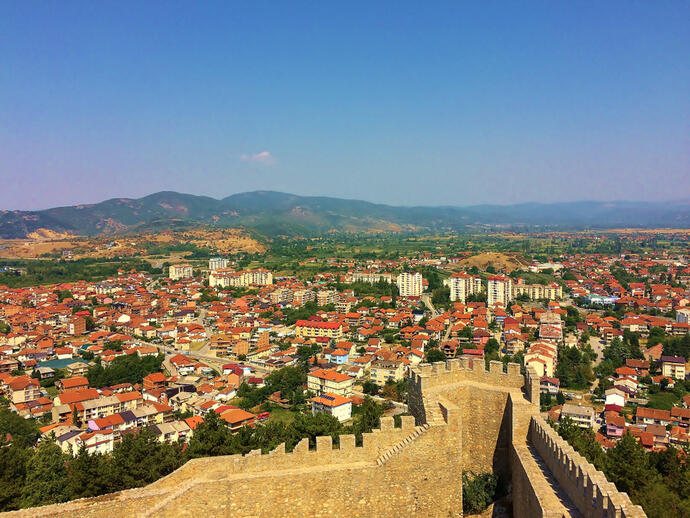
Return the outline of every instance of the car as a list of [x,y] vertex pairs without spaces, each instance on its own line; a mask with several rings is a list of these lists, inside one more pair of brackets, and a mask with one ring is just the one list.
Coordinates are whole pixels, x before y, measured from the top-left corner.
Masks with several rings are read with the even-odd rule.
[[257,415],[257,419],[260,421],[264,421],[268,419],[270,414],[269,412],[262,412]]

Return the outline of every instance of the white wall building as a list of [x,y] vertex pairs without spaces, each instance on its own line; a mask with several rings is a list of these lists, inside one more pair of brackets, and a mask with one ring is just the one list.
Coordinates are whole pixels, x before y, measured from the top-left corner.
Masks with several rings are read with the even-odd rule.
[[402,297],[418,297],[422,295],[423,289],[423,279],[421,274],[417,272],[403,272],[397,276],[397,284],[399,291],[399,295]]
[[352,404],[350,399],[333,393],[325,393],[320,396],[315,397],[310,399],[312,410],[312,414],[323,413],[331,415],[335,417],[341,422],[345,421],[351,418]]
[[179,264],[177,265],[171,265],[169,268],[169,278],[173,280],[177,280],[185,278],[193,278],[193,267],[188,264]]
[[487,305],[490,307],[497,303],[507,306],[513,297],[513,286],[512,279],[509,277],[498,275],[488,277],[487,294]]
[[468,274],[459,272],[452,275],[444,281],[444,284],[450,288],[450,300],[465,303],[468,296],[477,293],[481,292],[483,288],[480,277],[472,276]]
[[229,266],[229,262],[227,258],[219,257],[209,258],[209,270],[214,271],[221,269],[227,268]]

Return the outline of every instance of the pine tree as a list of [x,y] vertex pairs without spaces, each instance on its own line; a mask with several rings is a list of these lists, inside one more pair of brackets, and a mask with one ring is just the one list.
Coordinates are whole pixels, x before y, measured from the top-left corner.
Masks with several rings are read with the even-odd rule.
[[21,504],[22,487],[25,485],[27,464],[32,455],[32,450],[21,442],[17,440],[10,444],[5,443],[4,441],[0,442],[0,512],[18,509]]
[[104,476],[104,468],[107,461],[104,457],[99,454],[88,454],[83,446],[76,456],[69,462],[67,470],[68,476],[68,488],[70,499],[84,498],[96,496],[108,492],[108,487],[107,482]]
[[27,464],[27,471],[26,482],[22,490],[21,507],[30,507],[68,501],[69,497],[67,486],[67,470],[65,464],[65,456],[57,445],[51,440],[43,440]]

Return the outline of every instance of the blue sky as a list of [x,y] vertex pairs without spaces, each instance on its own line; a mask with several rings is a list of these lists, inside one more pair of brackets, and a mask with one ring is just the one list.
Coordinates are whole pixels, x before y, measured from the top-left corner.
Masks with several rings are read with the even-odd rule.
[[329,195],[404,205],[499,203],[596,199],[660,200],[690,198],[690,3],[686,2],[313,2],[78,2],[0,1],[0,209],[34,209],[170,190],[223,197],[236,192],[269,189],[308,195]]

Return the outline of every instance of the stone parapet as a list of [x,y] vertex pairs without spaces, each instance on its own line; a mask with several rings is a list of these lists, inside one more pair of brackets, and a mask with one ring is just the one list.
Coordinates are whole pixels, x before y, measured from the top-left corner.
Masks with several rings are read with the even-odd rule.
[[432,364],[422,363],[412,369],[410,375],[410,382],[418,386],[421,391],[438,386],[449,385],[464,381],[471,381],[493,385],[516,388],[522,388],[525,382],[524,377],[521,373],[519,364],[511,363],[507,364],[507,371],[504,371],[502,361],[491,361],[489,370],[486,369],[484,360],[478,360],[463,358],[450,359],[445,362],[437,362]]
[[612,483],[608,482],[604,474],[598,470],[576,451],[540,416],[532,416],[528,439],[557,481],[560,487],[569,497],[583,516],[597,518],[641,518],[646,516],[641,507],[633,504],[626,493],[619,492]]

